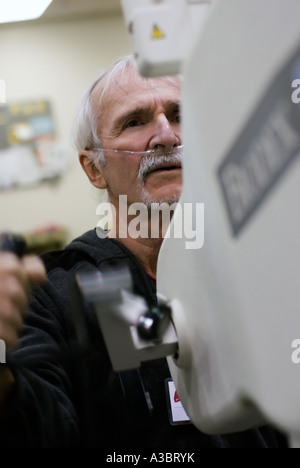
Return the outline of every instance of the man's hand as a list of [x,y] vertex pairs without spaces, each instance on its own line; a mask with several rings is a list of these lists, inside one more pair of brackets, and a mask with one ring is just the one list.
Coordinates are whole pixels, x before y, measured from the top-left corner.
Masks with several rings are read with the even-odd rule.
[[17,345],[20,332],[22,329],[23,321],[28,305],[30,295],[34,286],[41,284],[46,281],[46,274],[44,266],[42,262],[37,256],[31,255],[24,256],[20,259],[14,254],[7,252],[0,252],[0,338],[4,341],[7,348],[14,347]]
[[[28,305],[30,295],[34,286],[44,283],[46,280],[46,272],[42,261],[36,256],[30,255],[19,258],[12,253],[6,252],[0,252],[0,338],[4,341],[7,348],[12,348],[17,346],[18,338],[23,326],[23,321]],[[9,396],[11,391],[14,386],[14,377],[9,368],[5,364],[0,364],[0,408]]]

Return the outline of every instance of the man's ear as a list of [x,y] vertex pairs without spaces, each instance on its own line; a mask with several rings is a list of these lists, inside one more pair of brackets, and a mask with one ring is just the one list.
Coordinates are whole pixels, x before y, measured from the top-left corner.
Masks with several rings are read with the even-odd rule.
[[91,152],[87,150],[79,152],[79,160],[82,167],[84,171],[88,177],[91,183],[96,187],[100,189],[108,188],[104,177],[102,168],[101,163],[97,164],[97,168],[94,164],[91,156]]

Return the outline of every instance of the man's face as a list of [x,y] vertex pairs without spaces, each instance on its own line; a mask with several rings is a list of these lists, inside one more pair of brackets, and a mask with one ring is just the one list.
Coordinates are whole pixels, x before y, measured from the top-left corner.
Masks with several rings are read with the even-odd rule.
[[[103,147],[108,149],[141,152],[151,150],[158,150],[162,153],[167,155],[181,144],[180,123],[180,84],[178,79],[157,78],[144,80],[135,70],[128,70],[122,79],[110,88],[101,104],[99,127],[99,134]],[[140,177],[143,168],[150,166],[146,160],[149,156],[138,153],[134,154],[123,152],[107,152],[105,154],[107,160],[106,165],[101,169],[103,177],[111,202],[117,207],[119,195],[127,195],[128,203],[145,202],[145,196],[148,202],[174,201],[181,195],[182,183],[181,165],[169,156],[164,157],[165,161],[157,168],[155,163],[156,153],[152,156],[153,169],[148,175],[148,170],[144,171],[144,177]]]

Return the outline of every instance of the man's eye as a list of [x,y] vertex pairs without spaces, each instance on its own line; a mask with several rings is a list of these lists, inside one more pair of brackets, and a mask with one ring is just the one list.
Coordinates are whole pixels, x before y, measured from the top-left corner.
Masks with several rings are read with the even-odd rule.
[[181,114],[176,114],[174,117],[174,122],[177,123],[181,123]]
[[127,128],[136,127],[142,124],[143,123],[139,120],[137,119],[132,119],[127,122],[126,123],[124,127]]

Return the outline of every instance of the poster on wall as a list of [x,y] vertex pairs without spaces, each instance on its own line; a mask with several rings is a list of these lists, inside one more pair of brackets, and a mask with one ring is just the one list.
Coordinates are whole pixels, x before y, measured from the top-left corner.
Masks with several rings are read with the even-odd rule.
[[61,176],[67,165],[67,156],[66,152],[57,141],[50,102],[46,100],[35,100],[37,101],[13,102],[0,105],[0,190],[6,190],[14,188],[28,187],[42,182],[55,179]]

